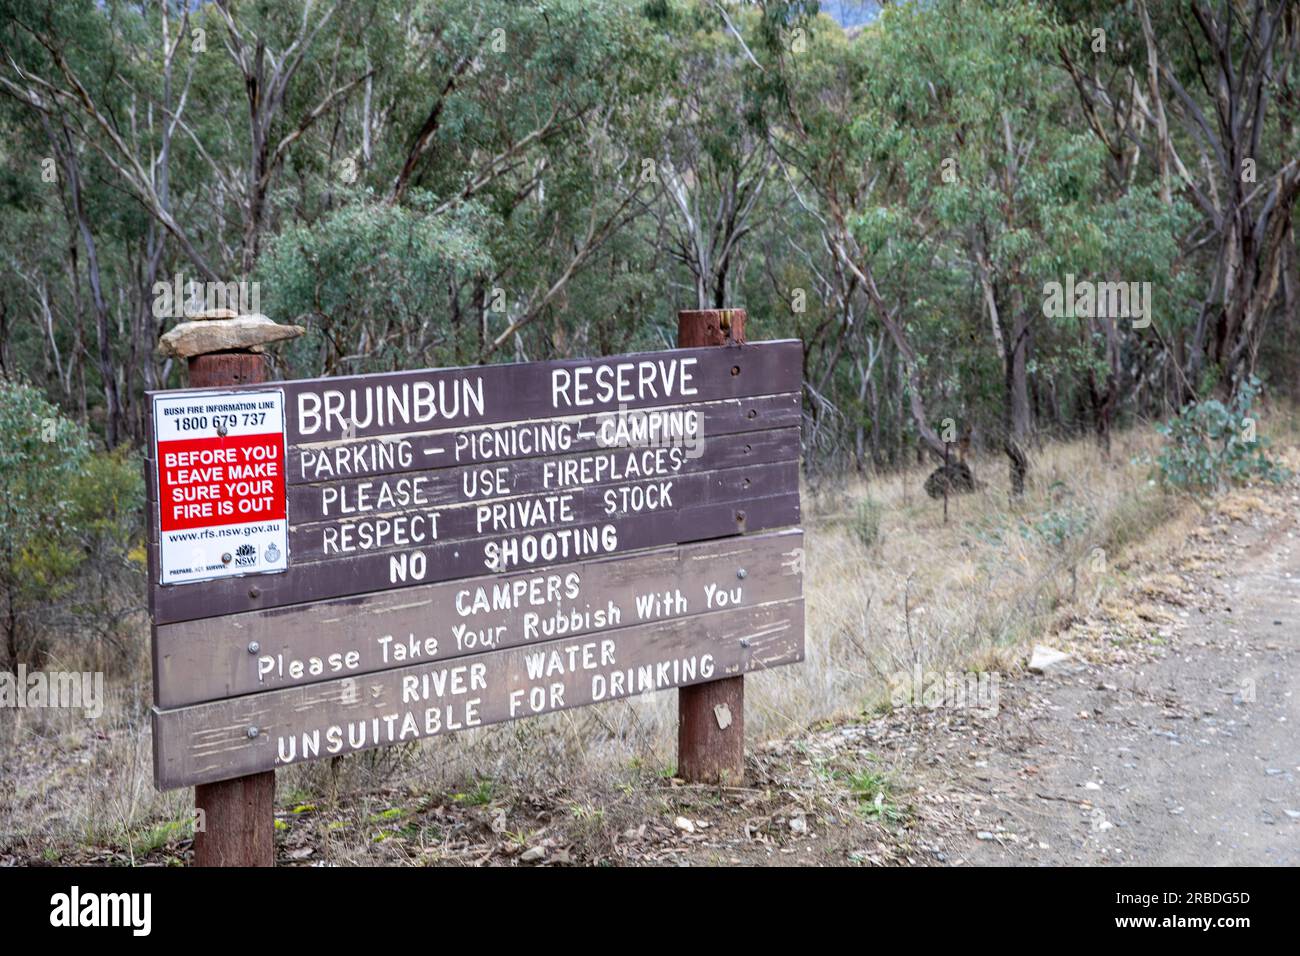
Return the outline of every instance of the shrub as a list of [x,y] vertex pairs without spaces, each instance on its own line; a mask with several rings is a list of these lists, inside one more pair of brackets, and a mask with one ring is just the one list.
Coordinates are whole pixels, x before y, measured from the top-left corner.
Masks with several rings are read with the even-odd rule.
[[1021,535],[1028,539],[1036,538],[1056,552],[1065,553],[1073,543],[1077,542],[1091,526],[1094,517],[1089,509],[1065,506],[1046,511],[1034,522],[1021,524]]
[[1172,420],[1156,427],[1167,441],[1156,459],[1156,471],[1163,486],[1196,494],[1213,494],[1230,485],[1260,479],[1278,483],[1290,477],[1290,472],[1272,459],[1267,452],[1268,440],[1257,434],[1252,408],[1260,387],[1259,380],[1253,377],[1242,386],[1229,404],[1213,400],[1189,403]]
[[34,388],[0,380],[0,630],[7,664],[41,667],[49,651],[48,635],[56,633],[83,637],[88,627],[103,642],[121,646],[119,630],[126,612],[139,603],[141,509],[144,486],[139,461],[125,451],[113,453],[96,452],[84,427],[65,417]]
[[450,326],[430,322],[430,304],[478,272],[492,273],[493,267],[484,242],[490,228],[480,208],[471,204],[456,213],[434,213],[432,196],[415,190],[402,205],[388,204],[364,192],[349,194],[349,201],[316,222],[288,229],[270,241],[257,276],[270,294],[265,304],[272,316],[305,323],[308,334],[280,354],[293,367],[316,375],[320,369],[334,374],[392,369],[395,361],[455,365],[462,348],[478,353],[478,330],[473,322]]
[[1069,572],[1071,584],[1070,593],[1071,600],[1077,595],[1078,572],[1077,561],[1070,559],[1083,545],[1085,538],[1096,517],[1090,508],[1073,506],[1067,504],[1047,511],[1034,522],[1023,522],[1020,529],[1023,538],[1039,541],[1064,562]]
[[881,525],[883,514],[883,510],[879,503],[872,498],[868,497],[857,502],[852,522],[852,529],[854,534],[865,547],[870,548],[880,543],[881,537]]

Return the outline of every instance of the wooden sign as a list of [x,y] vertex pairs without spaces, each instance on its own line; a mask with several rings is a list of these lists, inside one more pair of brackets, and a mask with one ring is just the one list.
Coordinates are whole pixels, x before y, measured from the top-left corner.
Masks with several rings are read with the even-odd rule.
[[655,550],[508,575],[479,577],[159,626],[154,640],[157,705],[170,708],[509,647],[671,617],[794,599],[800,597],[803,538],[798,530],[790,530]]
[[803,659],[803,601],[794,600],[613,629],[605,632],[385,671],[367,677],[342,679],[153,713],[156,783],[163,789],[217,780],[474,727],[743,674]]
[[[154,733],[156,782],[163,788],[221,780],[296,762],[672,687],[686,686],[800,659],[802,652],[802,560],[798,484],[801,346],[795,341],[578,360],[393,373],[151,395],[154,435],[148,475],[155,696]],[[261,404],[278,409],[277,431],[245,432],[243,421],[220,416]],[[279,521],[279,538],[230,549],[227,520],[243,516],[263,536]],[[242,474],[258,454],[265,474]],[[188,445],[174,444],[182,420]],[[263,499],[240,504],[244,490]]]

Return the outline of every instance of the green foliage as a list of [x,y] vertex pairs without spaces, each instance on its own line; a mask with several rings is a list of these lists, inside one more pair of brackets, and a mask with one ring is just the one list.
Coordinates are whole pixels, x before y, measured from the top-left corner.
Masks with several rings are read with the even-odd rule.
[[864,547],[872,548],[881,542],[881,526],[883,515],[883,509],[877,501],[867,496],[856,503],[851,525],[854,534]]
[[[48,636],[59,624],[88,624],[111,641],[124,602],[132,604],[144,563],[144,552],[137,547],[144,485],[139,461],[125,448],[112,453],[95,451],[84,428],[65,417],[34,388],[0,380],[0,587],[5,603],[0,620],[8,663],[39,663],[49,649]],[[125,590],[114,586],[127,580]]]
[[[1216,152],[1185,138],[1194,104],[1173,96],[1176,158],[1156,141],[1158,123],[1133,124],[1127,70],[1145,77],[1148,49],[1135,6],[1080,0],[938,0],[880,5],[878,17],[847,30],[813,0],[711,3],[700,0],[380,0],[362,4],[0,0],[0,253],[0,362],[32,379],[90,429],[140,445],[142,390],[180,385],[182,365],[155,354],[154,283],[174,278],[258,279],[264,313],[306,325],[310,334],[279,349],[286,377],[624,352],[672,345],[677,309],[720,304],[747,309],[750,339],[798,337],[805,345],[805,460],[811,470],[845,463],[897,466],[915,446],[918,416],[974,429],[974,450],[999,449],[1010,404],[1017,433],[1103,431],[1164,410],[1173,363],[1219,333],[1195,328],[1223,245],[1208,238],[1204,196],[1230,195],[1229,185],[1191,156]],[[1150,282],[1149,324],[1044,310],[1045,286],[1069,275],[1095,282]],[[1222,110],[1196,73],[1216,57],[1167,5],[1150,4],[1162,63],[1207,117]],[[1296,154],[1295,127],[1273,106],[1250,134],[1262,184]],[[1185,370],[1195,388],[1232,390],[1238,380],[1213,361]],[[1280,335],[1247,352],[1247,365],[1285,360],[1294,346]],[[1266,82],[1291,89],[1300,60]],[[1255,209],[1278,198],[1262,187],[1246,193]],[[257,62],[280,64],[260,79],[243,74]],[[1096,29],[1108,38],[1104,54],[1090,48]],[[1277,327],[1264,314],[1241,327]]]
[[484,806],[490,804],[496,789],[495,783],[487,779],[479,779],[469,791],[453,793],[452,798],[454,802],[469,806]]
[[1078,541],[1092,525],[1095,517],[1090,508],[1066,505],[1048,510],[1033,521],[1023,523],[1020,528],[1022,537],[1041,541],[1058,552],[1064,552],[1071,543]]
[[53,600],[63,596],[82,555],[68,548],[61,532],[74,512],[72,488],[90,451],[82,431],[31,387],[0,382],[0,517],[0,582],[8,598],[10,621],[5,627],[11,665],[17,663],[18,637],[16,632],[22,606],[44,595]]
[[0,380],[0,492],[0,503],[5,519],[0,525],[0,549],[20,551],[29,540],[63,519],[71,506],[63,492],[89,454],[89,445],[83,432],[74,422],[66,418],[33,387]]
[[1166,487],[1197,494],[1212,494],[1223,490],[1229,485],[1258,480],[1278,483],[1288,479],[1292,473],[1268,454],[1268,438],[1257,434],[1257,422],[1251,408],[1260,390],[1259,379],[1252,377],[1239,388],[1235,397],[1228,403],[1213,399],[1189,403],[1173,419],[1156,427],[1167,441],[1154,462],[1160,482]]
[[886,825],[895,825],[904,822],[909,815],[905,807],[899,805],[893,783],[886,774],[871,767],[863,767],[843,775],[844,784],[850,795],[858,804],[859,810],[864,816]]
[[471,206],[452,213],[436,213],[431,196],[418,192],[405,207],[378,201],[369,193],[363,193],[315,224],[288,229],[274,240],[262,261],[259,277],[269,292],[269,307],[274,314],[306,324],[309,333],[290,354],[304,357],[298,364],[310,368],[315,355],[324,356],[323,369],[338,375],[406,367],[413,355],[452,364],[465,355],[479,334],[476,328],[429,322],[429,317],[450,288],[475,271],[490,268],[491,259],[482,241],[482,214]]

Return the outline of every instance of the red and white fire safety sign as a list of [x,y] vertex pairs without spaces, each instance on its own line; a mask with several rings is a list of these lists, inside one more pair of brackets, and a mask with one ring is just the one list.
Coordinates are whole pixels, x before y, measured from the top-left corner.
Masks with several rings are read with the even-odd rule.
[[281,389],[222,393],[162,394],[153,396],[154,454],[157,469],[160,584],[167,585],[236,575],[282,571],[287,568],[287,540],[284,397]]

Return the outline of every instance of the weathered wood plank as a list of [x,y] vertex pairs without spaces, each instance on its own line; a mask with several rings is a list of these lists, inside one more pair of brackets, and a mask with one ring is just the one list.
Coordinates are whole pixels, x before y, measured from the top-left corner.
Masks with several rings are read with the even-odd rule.
[[742,674],[803,659],[803,600],[797,599],[733,611],[727,610],[620,628],[586,638],[562,639],[460,658],[169,710],[154,709],[155,777],[160,790],[240,776],[289,764],[399,743],[453,731]]
[[803,533],[793,530],[736,537],[497,577],[488,576],[159,626],[153,634],[155,704],[164,709],[400,667],[426,660],[444,660],[492,649],[499,650],[560,636],[570,637],[650,619],[749,606],[798,597],[801,593]]
[[389,514],[420,508],[486,504],[501,498],[560,493],[655,479],[673,479],[699,472],[799,459],[800,437],[797,427],[711,437],[695,451],[680,447],[623,448],[444,469],[381,475],[290,486],[288,490],[288,511],[292,526]]
[[634,515],[667,514],[679,508],[732,503],[798,491],[798,463],[794,460],[686,474],[672,479],[656,479],[576,488],[563,491],[439,507],[416,508],[398,512],[290,526],[289,541],[292,563],[300,567],[323,562],[352,560],[363,555],[461,541],[498,540],[525,535],[537,536],[595,522],[618,524]]
[[[619,486],[643,488],[655,482],[678,482],[690,475],[743,467],[797,462],[800,450],[799,429],[786,428],[714,437],[693,454],[681,448],[648,448],[622,449],[546,458],[534,458],[494,465],[405,473],[291,486],[288,491],[291,560],[298,563],[329,558],[322,534],[327,526],[334,529],[405,514],[438,514],[437,535],[439,541],[478,535],[474,519],[475,511],[510,499],[532,501],[563,495],[603,502],[604,491]],[[592,519],[605,513],[603,507],[588,507]],[[685,495],[691,483],[677,485]]]
[[285,390],[288,444],[393,435],[443,427],[459,427],[691,403],[798,392],[801,386],[802,345],[795,339],[723,348],[680,349],[596,358],[411,371],[270,383]]
[[505,548],[518,551],[505,561],[497,560],[495,570],[506,572],[661,546],[798,525],[800,516],[798,492],[681,508],[666,514],[650,513],[565,528],[555,556],[539,551],[530,557],[529,549],[539,545],[535,535],[500,536],[466,542],[453,541],[396,552],[368,553],[344,560],[294,566],[281,573],[219,580],[156,589],[154,623],[162,624],[306,602],[482,574]]
[[[606,412],[582,416],[555,416],[538,420],[442,429],[374,437],[294,444],[288,447],[287,479],[290,485],[476,465],[496,465],[539,457],[606,450],[611,440],[623,440],[630,444],[683,446],[689,450],[723,435],[800,426],[801,398],[798,392],[668,406],[620,413]],[[652,430],[659,440],[638,442],[639,433]]]

